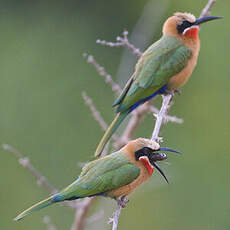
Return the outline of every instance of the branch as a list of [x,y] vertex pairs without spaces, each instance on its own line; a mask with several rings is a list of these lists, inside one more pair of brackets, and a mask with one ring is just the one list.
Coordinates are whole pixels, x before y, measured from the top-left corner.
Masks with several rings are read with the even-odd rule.
[[216,1],[217,0],[209,0],[208,2],[202,11],[201,15],[199,16],[201,17],[208,16],[210,13],[212,7]]
[[147,102],[134,111],[133,112],[129,121],[123,133],[118,141],[114,143],[115,148],[118,149],[119,149],[125,145],[130,141],[134,134],[137,128],[141,122],[143,118],[144,115],[150,110],[151,104],[153,102],[149,101]]
[[[88,55],[87,62],[93,65],[99,74],[99,75],[104,77],[105,78],[105,82],[109,84],[111,87],[113,92],[114,92],[119,95],[120,93],[121,95],[122,90],[120,86],[114,81],[113,80],[111,76],[112,75],[110,75],[105,71],[104,67],[99,65],[96,61],[92,55]],[[83,54],[83,57],[87,57],[87,54]]]
[[125,30],[122,34],[124,36],[122,37],[119,36],[116,38],[117,42],[106,42],[108,41],[98,39],[96,42],[99,44],[112,47],[119,47],[123,46],[128,48],[133,54],[138,56],[139,58],[142,54],[142,52],[132,44],[129,42],[128,37],[128,31]]
[[108,224],[113,224],[112,230],[117,230],[119,219],[121,212],[122,208],[125,208],[129,200],[128,200],[126,196],[122,196],[121,199],[117,200],[117,208],[114,213],[113,218],[111,218],[109,219]]
[[44,224],[48,225],[47,226],[47,229],[50,230],[56,230],[56,227],[53,225],[49,216],[45,216],[43,219]]
[[[54,188],[54,187],[45,177],[41,175],[37,169],[32,165],[29,159],[30,158],[24,157],[24,155],[23,154],[13,147],[7,144],[3,144],[2,146],[4,150],[8,151],[8,152],[12,153],[18,158],[19,162],[23,167],[27,168],[30,173],[34,176],[37,181],[37,184],[42,186],[48,191],[52,194],[56,194],[58,191],[58,190]],[[70,208],[75,209],[75,204],[74,206],[73,202],[64,202],[63,204]]]
[[97,221],[103,217],[104,216],[104,212],[105,211],[101,210],[95,214],[87,219],[86,222],[86,224],[90,224]]
[[[100,112],[97,110],[93,103],[92,99],[87,96],[86,92],[82,92],[82,96],[86,104],[89,108],[95,120],[97,121],[104,131],[108,128],[108,126],[101,116]],[[118,141],[119,138],[114,134],[112,137],[112,138],[115,142]]]
[[18,151],[18,150],[11,146],[6,144],[3,144],[2,146],[4,150],[5,150],[12,153],[19,159],[19,163],[24,167],[28,169],[35,178],[36,179],[38,184],[41,185],[52,194],[54,194],[58,192],[57,189],[55,189],[53,185],[51,185],[49,181],[43,176],[39,173],[37,169],[35,169],[33,165],[30,162],[29,158],[23,156],[23,154]]
[[77,205],[78,208],[77,209],[75,214],[75,218],[73,223],[72,226],[71,230],[80,230],[84,229],[85,219],[89,209],[94,201],[95,201],[96,197],[93,197],[89,198],[85,198],[80,202]]
[[163,139],[159,137],[159,135],[160,129],[162,125],[165,120],[164,118],[165,118],[169,109],[169,105],[171,100],[172,100],[173,96],[172,94],[167,94],[169,95],[162,95],[162,97],[163,99],[161,108],[158,114],[156,115],[157,119],[156,118],[155,126],[153,131],[151,140],[159,142]]

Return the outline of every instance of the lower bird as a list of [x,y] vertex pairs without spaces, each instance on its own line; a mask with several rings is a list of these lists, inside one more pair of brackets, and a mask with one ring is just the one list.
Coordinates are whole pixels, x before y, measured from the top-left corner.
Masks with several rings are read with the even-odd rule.
[[158,151],[169,151],[177,153],[181,153],[176,150],[168,148],[161,148],[158,143],[142,138],[137,139],[129,142],[128,144],[118,151],[111,154],[88,163],[84,166],[80,175],[77,180],[58,193],[34,205],[17,216],[14,220],[19,220],[29,214],[55,203],[67,200],[73,200],[86,197],[99,196],[103,196],[118,199],[123,196],[128,195],[141,184],[150,178],[155,168],[159,171],[168,183],[167,178],[156,162],[167,159],[167,155],[165,153],[161,153]]

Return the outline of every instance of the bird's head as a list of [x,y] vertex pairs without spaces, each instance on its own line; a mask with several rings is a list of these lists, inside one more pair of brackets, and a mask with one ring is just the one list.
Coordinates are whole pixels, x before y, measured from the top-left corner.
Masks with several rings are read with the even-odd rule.
[[200,24],[213,20],[221,18],[222,17],[214,16],[206,16],[198,18],[197,18],[193,15],[189,13],[182,13],[178,12],[173,15],[173,16],[168,18],[164,24],[163,29],[163,34],[166,35],[176,36],[181,38],[184,39],[188,38],[189,39],[198,39],[198,34],[200,26]]
[[150,174],[152,174],[155,167],[165,179],[168,184],[168,180],[166,176],[162,170],[156,162],[166,160],[168,156],[164,153],[159,152],[162,151],[180,153],[179,151],[173,149],[162,147],[156,142],[151,140],[142,138],[138,138],[138,139],[131,141],[127,145],[128,150],[134,153],[136,162],[137,161],[141,161],[144,165]]

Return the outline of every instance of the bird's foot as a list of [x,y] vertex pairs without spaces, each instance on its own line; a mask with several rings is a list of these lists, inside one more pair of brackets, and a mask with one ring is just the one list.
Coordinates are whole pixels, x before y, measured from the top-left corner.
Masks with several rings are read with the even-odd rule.
[[164,94],[169,95],[167,94],[172,95],[173,98],[176,93],[178,93],[176,94],[181,95],[182,91],[179,89],[172,90],[166,89],[165,88]]
[[164,95],[172,95],[172,97],[174,97],[175,91],[176,90],[172,90],[166,89],[164,91]]
[[173,91],[179,95],[183,94],[182,93],[181,89],[177,89]]
[[122,196],[120,199],[116,199],[117,202],[119,206],[122,206],[120,207],[125,208],[127,204],[129,201],[127,197],[126,196]]

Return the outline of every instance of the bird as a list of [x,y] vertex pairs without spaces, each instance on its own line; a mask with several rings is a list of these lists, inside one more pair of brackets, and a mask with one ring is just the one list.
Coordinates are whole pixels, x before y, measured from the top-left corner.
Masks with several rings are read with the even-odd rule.
[[209,21],[222,18],[218,16],[206,16],[197,18],[190,13],[183,13],[177,12],[166,20],[163,26],[161,38],[150,46],[141,56],[136,64],[134,73],[128,81],[120,95],[115,101],[112,106],[116,106],[116,112],[117,114],[99,143],[95,152],[95,156],[100,156],[106,144],[125,118],[140,105],[151,99],[159,94],[166,94],[170,92],[176,91],[186,83],[193,71],[196,65],[200,48],[200,42],[198,34],[199,30],[201,24]]
[[167,177],[156,162],[167,159],[167,155],[158,151],[166,151],[180,153],[179,151],[170,148],[162,147],[156,142],[143,138],[138,138],[131,141],[118,151],[92,161],[86,164],[82,169],[82,171],[78,178],[74,182],[58,193],[34,205],[17,216],[14,220],[16,221],[21,219],[27,215],[58,202],[69,200],[73,200],[87,197],[100,196],[110,197],[119,201],[119,198],[130,194],[135,189],[150,178],[155,168],[159,171],[168,183]]

